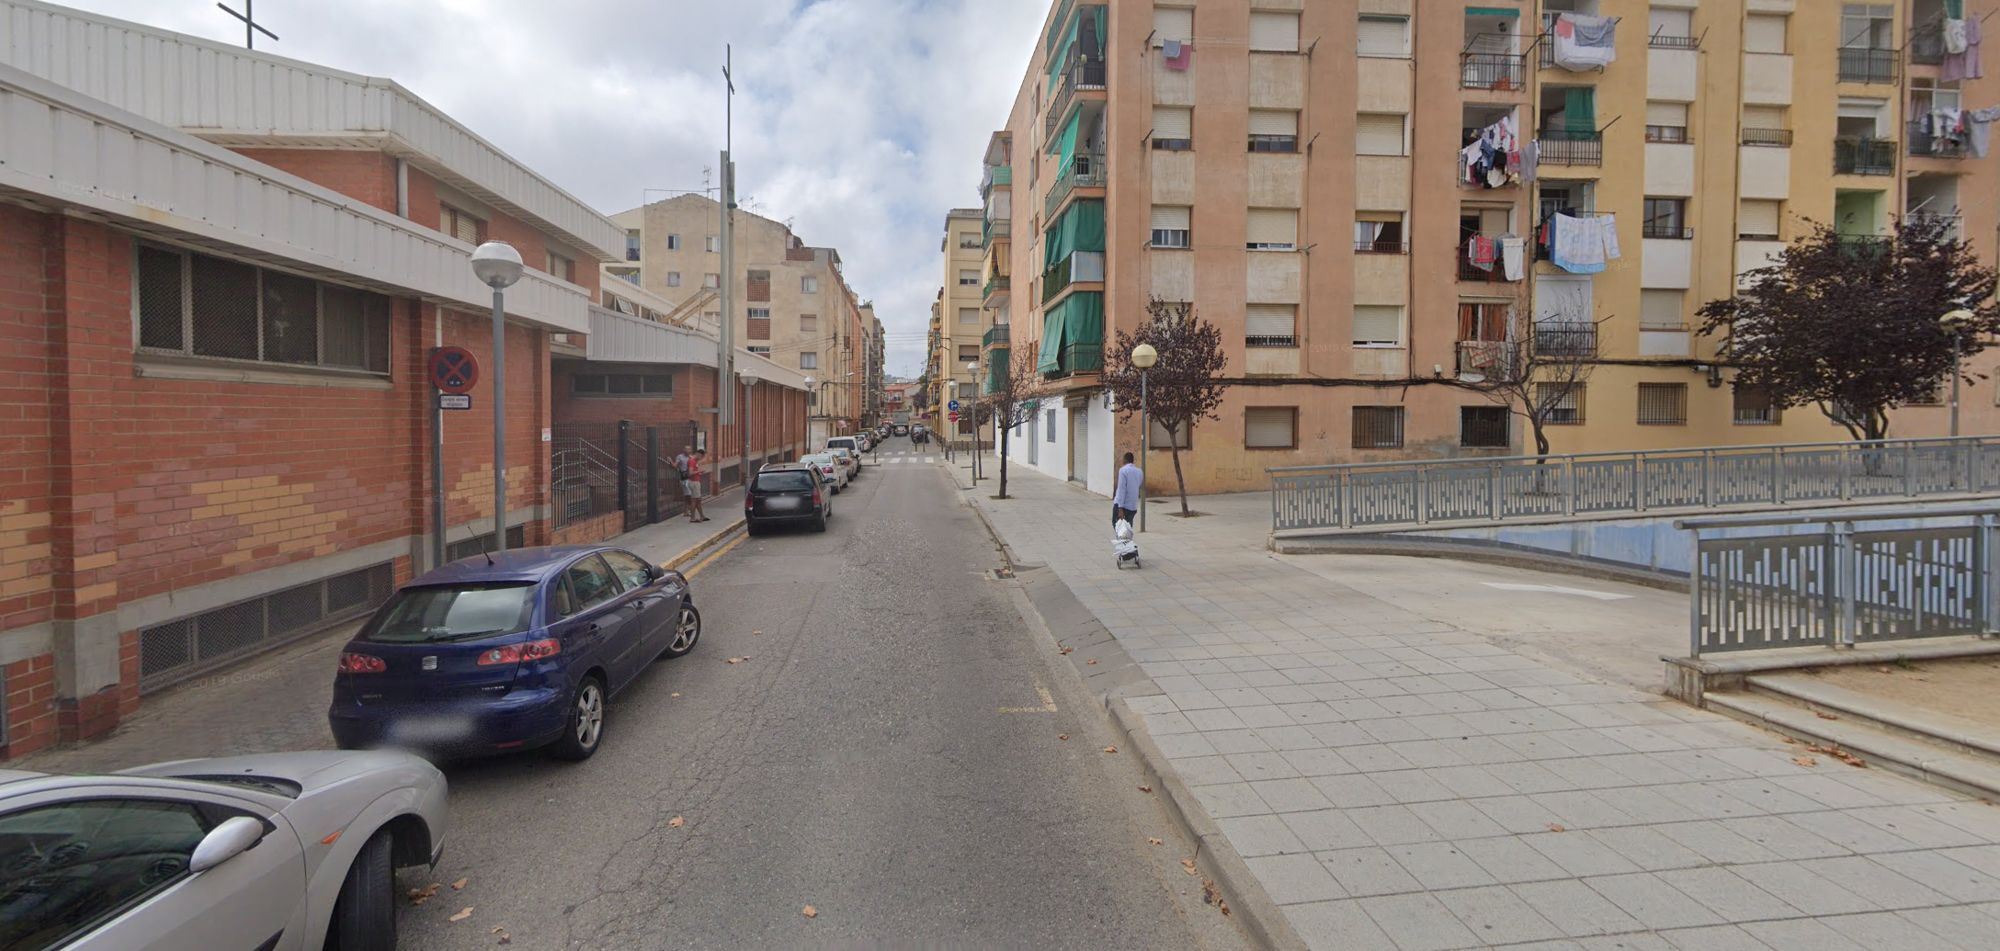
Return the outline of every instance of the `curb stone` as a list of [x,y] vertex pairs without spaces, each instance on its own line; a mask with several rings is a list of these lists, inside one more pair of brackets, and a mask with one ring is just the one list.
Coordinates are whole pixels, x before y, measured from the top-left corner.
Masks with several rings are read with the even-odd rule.
[[699,558],[745,527],[746,521],[743,517],[739,516],[703,540],[690,547],[663,563],[662,567],[668,570],[677,570]]

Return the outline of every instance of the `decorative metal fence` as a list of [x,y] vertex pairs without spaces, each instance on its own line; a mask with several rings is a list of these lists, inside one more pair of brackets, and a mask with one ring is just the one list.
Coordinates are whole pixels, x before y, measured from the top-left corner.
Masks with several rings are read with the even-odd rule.
[[1912,509],[1832,520],[1819,516],[1677,521],[1676,526],[1695,533],[1690,577],[1690,655],[1800,646],[1846,646],[1879,641],[2000,632],[2000,581],[1992,567],[2000,538],[2000,506],[1963,509]]
[[2000,493],[2000,435],[1957,438],[1711,448],[1271,468],[1273,529],[1386,529],[1435,524],[1471,524],[1709,509],[1720,507]]

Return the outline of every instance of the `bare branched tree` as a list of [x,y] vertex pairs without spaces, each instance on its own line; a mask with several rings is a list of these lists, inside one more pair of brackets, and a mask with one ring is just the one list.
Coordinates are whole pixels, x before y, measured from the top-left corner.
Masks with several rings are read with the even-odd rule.
[[1036,370],[1036,351],[1025,347],[1012,352],[1004,377],[992,383],[993,391],[982,395],[974,406],[975,432],[978,425],[989,421],[997,428],[1000,475],[998,498],[1007,499],[1008,475],[1008,454],[1011,434],[1014,428],[1026,422],[1032,413],[1030,406],[1041,391]]
[[1105,384],[1112,392],[1120,418],[1129,418],[1141,411],[1141,373],[1129,363],[1132,350],[1141,343],[1151,344],[1158,354],[1157,363],[1146,372],[1145,405],[1149,418],[1175,437],[1169,443],[1183,516],[1190,514],[1179,448],[1198,420],[1217,418],[1215,412],[1227,387],[1221,376],[1227,362],[1219,329],[1199,318],[1189,302],[1170,303],[1154,297],[1147,306],[1148,320],[1134,332],[1118,331],[1113,352],[1107,355]]
[[1543,311],[1533,319],[1514,319],[1517,326],[1505,341],[1473,341],[1462,344],[1461,370],[1484,374],[1483,391],[1528,423],[1537,456],[1545,456],[1551,451],[1546,426],[1581,420],[1584,389],[1598,361],[1598,324],[1591,320],[1589,299],[1581,292],[1557,288],[1545,293]]

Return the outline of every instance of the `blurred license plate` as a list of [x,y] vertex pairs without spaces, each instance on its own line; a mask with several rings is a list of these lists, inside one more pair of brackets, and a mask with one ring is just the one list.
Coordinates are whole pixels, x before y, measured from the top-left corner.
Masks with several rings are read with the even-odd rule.
[[394,739],[410,743],[436,742],[460,739],[470,732],[470,723],[461,718],[443,717],[420,717],[402,720],[392,728],[391,735]]
[[766,499],[766,507],[771,510],[796,510],[799,506],[799,499],[792,497],[775,497]]

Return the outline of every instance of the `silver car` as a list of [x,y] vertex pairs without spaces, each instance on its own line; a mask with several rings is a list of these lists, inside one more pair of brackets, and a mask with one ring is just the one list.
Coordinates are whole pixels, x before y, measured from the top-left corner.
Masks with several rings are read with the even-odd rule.
[[395,946],[395,867],[435,865],[446,833],[446,781],[439,771],[418,757],[389,751],[288,753],[168,762],[107,775],[54,775],[0,769],[0,948],[18,951],[52,948],[216,951],[226,948],[385,950]]

